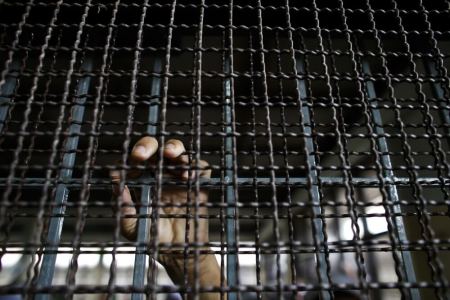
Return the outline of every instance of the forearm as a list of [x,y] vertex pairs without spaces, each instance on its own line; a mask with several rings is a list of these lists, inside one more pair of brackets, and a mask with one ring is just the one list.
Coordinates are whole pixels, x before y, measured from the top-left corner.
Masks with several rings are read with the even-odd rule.
[[[221,276],[220,269],[214,254],[200,254],[196,260],[192,254],[186,259],[182,256],[179,255],[175,256],[171,256],[168,254],[160,257],[160,261],[175,284],[183,286],[186,280],[189,287],[194,288],[196,281],[196,275],[197,275],[199,287],[200,289],[210,287],[220,287],[221,283],[220,280]],[[199,293],[199,300],[220,300],[220,293],[217,292],[213,293]],[[195,264],[198,263],[198,274],[195,274]],[[187,299],[192,299],[194,298],[191,293]],[[223,299],[226,300],[226,295]],[[184,268],[186,263],[186,269]]]

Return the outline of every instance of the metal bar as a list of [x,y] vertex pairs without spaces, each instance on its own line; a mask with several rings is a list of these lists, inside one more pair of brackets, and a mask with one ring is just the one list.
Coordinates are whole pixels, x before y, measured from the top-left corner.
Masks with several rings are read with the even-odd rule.
[[[367,259],[367,269],[369,276],[369,282],[377,282],[379,281],[377,261],[375,254],[376,253],[368,252],[366,253]],[[373,240],[376,236],[370,233],[368,224],[367,217],[361,218],[364,232],[363,236],[362,241]],[[381,291],[377,289],[372,292],[375,299],[382,299]],[[358,198],[364,201],[366,200],[363,192],[360,189],[358,192]],[[335,213],[340,213],[337,211],[337,207],[335,207]],[[363,213],[368,212],[363,207]],[[386,232],[380,233],[385,234]],[[340,254],[343,255],[343,253]],[[335,222],[338,223],[340,222]]]
[[[381,159],[381,163],[383,167],[383,175],[386,179],[386,181],[393,181],[395,177],[392,168],[391,160],[389,154],[387,154],[389,150],[386,138],[383,136],[384,132],[382,125],[382,117],[379,109],[374,106],[369,106],[373,117],[375,133],[380,135],[376,140],[380,153]],[[401,251],[402,263],[406,278],[408,282],[416,282],[416,278],[410,251]],[[399,204],[399,198],[396,184],[386,186],[387,191],[391,200],[394,204],[392,205],[394,214],[398,214],[402,213],[402,209]],[[401,243],[407,242],[407,237],[405,227],[401,216],[393,218],[396,225],[395,228],[397,235]],[[374,85],[372,81],[365,81],[368,96],[370,101],[376,101],[376,94]],[[371,75],[370,64],[366,61],[362,61],[363,75]],[[410,293],[411,299],[420,299],[420,294],[418,288],[411,288]]]
[[[67,138],[64,148],[67,153],[63,156],[63,164],[68,167],[60,171],[59,178],[62,180],[70,180],[72,177],[72,168],[75,164],[76,152],[74,152],[78,146],[79,136],[77,136],[81,130],[80,124],[83,120],[85,109],[85,104],[91,81],[91,76],[87,75],[79,81],[73,107],[71,113],[71,118],[72,122],[69,128],[69,132],[74,135]],[[64,219],[61,215],[64,214],[69,193],[69,188],[65,183],[57,184],[55,196],[55,205],[52,214],[60,216],[51,218],[46,242],[47,246],[53,248],[58,246],[60,240]],[[45,287],[51,285],[54,273],[56,258],[56,254],[45,254],[41,266],[38,279],[38,287]],[[83,62],[82,70],[86,72],[91,72],[93,63],[92,59],[88,58]],[[40,294],[35,298],[39,300],[44,300],[49,298],[49,294]]]
[[[224,111],[226,127],[225,131],[228,135],[225,139],[225,148],[226,152],[225,157],[225,163],[226,169],[224,180],[227,185],[225,193],[226,193],[226,202],[231,205],[227,207],[226,212],[227,216],[226,223],[226,241],[228,250],[232,249],[234,253],[236,253],[237,248],[236,241],[236,228],[235,209],[232,205],[236,202],[233,181],[233,139],[232,135],[233,131],[232,124],[231,89],[231,81],[230,77],[224,78],[224,91],[225,95]],[[227,277],[228,285],[232,286],[237,284],[236,270],[237,258],[235,254],[227,254]],[[227,75],[230,71],[230,62],[228,56],[225,60],[225,72]],[[228,293],[228,300],[235,300],[237,297],[237,293]]]
[[[438,77],[439,75],[437,71],[436,64],[436,63],[431,60],[427,60],[424,64],[427,71],[430,76],[434,77]],[[445,98],[444,90],[440,84],[436,82],[433,82],[432,87],[435,98],[444,100]],[[439,105],[441,108],[440,112],[443,120],[446,124],[450,124],[450,114],[448,109],[443,101],[439,101]]]
[[[137,228],[137,242],[142,246],[137,246],[133,273],[133,286],[140,289],[143,289],[145,285],[147,258],[146,252],[150,229],[149,222],[149,218],[139,218]],[[150,206],[152,194],[151,193],[152,186],[149,184],[143,184],[141,190],[139,215],[144,215],[151,216],[151,206]],[[155,125],[159,118],[159,105],[149,105],[148,118],[149,124],[146,133],[151,136],[155,135],[157,131],[157,126]],[[160,77],[153,77],[151,87],[151,96],[160,96],[161,81]],[[153,70],[154,73],[160,73],[162,69],[162,64],[161,60],[158,56],[154,61]],[[132,300],[139,300],[143,299],[144,295],[143,293],[132,293]]]
[[5,82],[1,89],[0,102],[0,135],[3,130],[4,125],[6,124],[6,120],[9,109],[12,96],[15,90],[19,73],[20,66],[18,61],[11,62],[10,71],[6,76]]
[[[314,152],[315,154],[314,144],[311,135],[312,131],[310,126],[304,126],[304,133],[310,136],[309,138],[305,138],[307,153],[307,158],[310,168],[309,172],[312,182],[318,183],[318,177]],[[317,248],[317,261],[319,268],[320,281],[324,284],[329,286],[331,284],[329,280],[327,269],[327,261],[325,252]],[[317,184],[313,184],[310,188],[311,188],[310,194],[313,202],[312,210],[314,216],[322,215],[320,203],[320,196],[319,189]],[[319,242],[319,244],[326,245],[325,237],[323,231],[323,226],[322,221],[317,217],[312,219],[312,224],[315,228],[315,240]],[[302,79],[297,79],[297,87],[301,101],[307,98],[307,89],[305,81]],[[306,105],[301,107],[302,120],[303,124],[311,124],[311,120],[309,108]],[[296,70],[297,74],[305,74],[304,58],[296,57]],[[330,293],[325,290],[320,290],[322,300],[323,299],[330,299]],[[323,185],[324,181],[321,177],[321,182]],[[344,183],[344,178],[339,179]],[[291,178],[292,182],[297,178]]]
[[[31,177],[21,182],[19,178],[18,182],[12,181],[10,186],[19,186],[21,183],[25,189],[41,188],[46,179],[41,178],[33,178]],[[377,177],[372,176],[368,177],[352,177],[352,184],[365,187],[378,187],[380,183]],[[220,188],[224,185],[234,185],[227,180],[224,181],[220,178],[215,177],[211,178],[199,178],[200,184],[213,188]],[[93,178],[88,182],[92,185],[90,190],[103,190],[107,187],[110,187],[111,183],[109,178]],[[411,182],[410,178],[404,177],[394,177],[385,179],[384,184],[388,185],[405,186],[409,186]],[[325,186],[339,186],[346,183],[341,177],[323,176],[320,183]],[[156,180],[152,178],[144,178],[137,181],[129,181],[127,185],[130,188],[140,188],[144,185],[156,185]],[[431,187],[438,187],[442,185],[437,177],[419,177],[417,180],[418,183]],[[49,185],[53,185],[64,184],[66,187],[74,189],[81,188],[82,183],[76,180],[60,180]],[[303,177],[290,178],[289,185],[294,186],[306,186],[308,183],[308,179]],[[249,177],[240,177],[237,181],[238,185],[244,187],[252,187],[255,182],[253,178]],[[258,177],[256,181],[258,185],[264,186],[270,184],[270,178],[266,177]],[[278,185],[287,185],[285,177],[276,177],[274,182]],[[167,180],[161,182],[168,185],[184,184],[186,183]],[[4,178],[0,180],[0,187],[5,187],[7,184]],[[317,179],[311,182],[312,185],[319,185]],[[446,180],[445,183],[450,185],[450,180]]]

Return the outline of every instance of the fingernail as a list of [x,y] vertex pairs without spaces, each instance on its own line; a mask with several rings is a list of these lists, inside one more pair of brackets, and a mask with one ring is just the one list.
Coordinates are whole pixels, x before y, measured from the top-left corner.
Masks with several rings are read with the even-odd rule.
[[170,150],[171,151],[175,149],[175,145],[171,143],[167,143],[169,144],[166,144],[165,148],[166,150]]
[[134,153],[142,156],[145,156],[147,151],[146,147],[145,147],[141,145],[137,146],[134,150]]
[[120,171],[116,170],[112,170],[111,172],[110,170],[110,176],[113,181],[119,181],[120,179]]

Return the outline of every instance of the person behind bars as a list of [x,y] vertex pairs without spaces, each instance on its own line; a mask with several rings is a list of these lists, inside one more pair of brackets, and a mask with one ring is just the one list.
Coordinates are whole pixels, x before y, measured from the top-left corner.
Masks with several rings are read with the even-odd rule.
[[[189,230],[187,230],[186,219],[178,217],[158,218],[158,243],[185,244],[187,231],[189,242],[207,243],[209,241],[208,234],[208,220],[204,218],[199,219],[197,231],[197,241],[195,241],[195,226],[193,217],[189,221]],[[158,262],[163,266],[174,283],[183,287],[186,279],[189,287],[193,288],[195,284],[195,263],[194,254],[188,254],[187,262],[180,246],[181,251],[174,253],[158,253]],[[220,268],[214,254],[205,254],[209,248],[203,247],[202,252],[197,258],[198,270],[198,283],[200,288],[216,287],[220,286]],[[157,203],[169,205],[159,208],[159,214],[169,216],[186,214],[186,207],[182,205],[188,203],[188,193],[186,188],[170,187],[163,187],[161,198]],[[187,166],[189,162],[188,156],[184,154],[186,149],[180,140],[172,139],[165,143],[163,152],[165,163],[181,167],[169,174],[165,174],[185,181],[189,179],[188,169],[180,170],[182,166]],[[155,138],[147,136],[142,138],[134,145],[130,157],[131,165],[143,164],[157,161],[155,157],[159,150],[158,142]],[[126,185],[120,192],[120,171],[112,171],[110,175],[113,183],[113,191],[116,196],[121,196],[121,212],[122,216],[136,215],[136,211],[130,191]],[[137,218],[123,217],[120,225],[122,235],[132,241],[136,240],[137,230]],[[196,200],[195,192],[191,192],[191,202],[199,201],[199,204],[204,204],[208,201],[208,194],[205,190],[201,190]],[[211,170],[207,169],[208,163],[202,160],[198,164],[200,168],[198,177],[210,178]],[[200,300],[220,300],[220,293],[200,293]],[[203,205],[198,209],[198,215],[207,215],[207,208]],[[127,176],[132,177],[141,175],[130,172]],[[184,273],[185,262],[187,267],[187,274]],[[193,299],[191,292],[188,299]],[[196,174],[191,174],[192,179]]]

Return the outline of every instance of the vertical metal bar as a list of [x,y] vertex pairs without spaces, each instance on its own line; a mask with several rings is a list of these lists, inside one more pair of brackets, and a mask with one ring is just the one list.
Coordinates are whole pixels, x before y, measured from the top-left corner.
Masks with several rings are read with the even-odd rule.
[[[59,172],[59,180],[64,181],[72,178],[73,168],[75,161],[76,155],[75,151],[78,146],[79,136],[84,115],[85,109],[85,104],[91,81],[91,77],[88,74],[79,81],[73,107],[71,111],[71,124],[69,128],[69,136],[65,142],[64,151],[65,153],[62,162],[63,169]],[[57,251],[61,235],[64,219],[63,215],[65,212],[66,204],[69,194],[69,190],[64,183],[59,183],[56,188],[55,199],[55,206],[51,214],[58,217],[51,217],[46,244],[47,242],[46,251]],[[51,285],[54,273],[55,265],[57,253],[45,253],[43,259],[38,278],[38,287],[43,287]],[[82,70],[86,72],[92,72],[92,58],[87,58],[83,64]],[[49,294],[39,294],[35,299],[42,300],[48,299]]]
[[0,101],[0,135],[3,130],[6,120],[9,109],[12,96],[15,90],[19,73],[20,66],[18,61],[11,62],[10,71],[6,76],[5,83],[1,88]]
[[[445,89],[442,85],[436,82],[432,82],[431,87],[432,85],[432,91],[435,97],[438,101],[438,105],[441,109],[439,111],[441,116],[441,120],[447,125],[450,125],[450,112],[446,105],[449,102],[447,97],[446,99]],[[426,59],[424,65],[426,70],[429,75],[435,77],[439,76],[438,69],[435,62],[430,59]],[[447,134],[446,140],[448,148],[450,145],[450,138],[447,136],[450,132],[450,127],[444,127],[444,130]]]
[[[376,139],[377,145],[381,154],[381,162],[383,169],[383,176],[385,177],[386,181],[395,182],[395,178],[390,157],[388,153],[389,149],[387,143],[384,130],[382,126],[382,118],[379,109],[375,107],[378,103],[376,100],[376,94],[374,85],[372,81],[369,80],[365,82],[369,99],[374,105],[370,105],[369,109],[370,109],[375,123],[374,130],[378,136]],[[393,206],[393,213],[398,216],[394,218],[396,233],[401,244],[408,242],[405,228],[401,214],[403,213],[399,202],[399,198],[397,188],[395,184],[388,184],[386,188]],[[401,251],[402,263],[406,278],[408,282],[416,282],[416,278],[410,251]],[[370,64],[366,61],[362,61],[363,75],[371,76]],[[419,289],[413,287],[410,291],[410,299],[420,299]]]
[[[312,203],[313,201],[312,209],[314,217],[313,221],[313,225],[315,228],[315,240],[319,241],[319,245],[325,245],[325,238],[323,232],[323,227],[322,220],[317,217],[317,216],[322,214],[320,204],[320,198],[319,189],[317,184],[318,173],[317,175],[316,162],[314,152],[315,152],[312,134],[311,123],[311,118],[308,106],[302,105],[300,114],[301,113],[303,117],[303,123],[307,153],[305,153],[310,167],[309,173],[312,178],[311,193]],[[327,272],[327,261],[325,252],[317,248],[317,262],[320,268],[319,271],[321,281],[324,285],[329,286],[331,285]],[[302,79],[297,79],[297,87],[300,97],[300,102],[307,98],[307,89],[305,81]],[[305,66],[303,57],[296,57],[296,70],[297,74],[305,74]],[[330,299],[330,293],[328,292],[322,286],[321,293],[322,299]]]
[[[146,252],[150,229],[149,222],[149,216],[151,213],[150,201],[151,203],[151,188],[150,184],[143,184],[141,190],[141,194],[137,232],[137,242],[135,260],[133,275],[133,287],[143,289],[145,285],[145,280],[147,257]],[[146,133],[151,136],[155,136],[157,132],[157,127],[156,122],[158,122],[159,114],[159,104],[154,105],[150,105],[148,113],[148,123]],[[160,95],[161,81],[160,77],[156,76],[152,78],[151,89],[151,96],[159,98]],[[154,62],[153,71],[155,73],[161,73],[162,67],[162,63],[160,58],[156,57]],[[139,300],[143,299],[144,294],[140,293],[132,293],[132,300]]]
[[[171,4],[170,17],[167,34],[167,42],[165,47],[164,64],[161,74],[162,78],[160,103],[160,119],[158,123],[160,127],[160,132],[165,132],[166,128],[166,122],[167,106],[169,83],[169,77],[171,62],[171,53],[173,37],[173,31],[175,19],[175,14],[177,6],[177,0],[173,0]],[[158,225],[159,216],[158,209],[152,211],[151,219],[154,222],[151,227],[150,232],[154,235],[149,246],[151,250],[151,259],[156,259],[158,254]],[[163,164],[163,155],[164,147],[159,147],[159,157],[155,174],[156,183],[154,192],[156,200],[161,198],[162,194]],[[147,269],[147,280],[149,288],[146,291],[146,298],[156,299],[157,296],[155,287],[156,283],[155,277],[157,272],[155,263]],[[158,141],[160,145],[164,145],[165,141],[165,136],[161,135]],[[149,1],[145,1],[146,6]],[[142,19],[145,23],[145,18]]]
[[[433,82],[432,85],[433,92],[435,96],[438,100],[442,100],[444,101],[445,97],[444,90],[440,84],[436,82]],[[437,71],[436,63],[431,60],[427,60],[424,64],[428,74],[431,76],[435,77],[439,76],[438,72]],[[439,101],[439,105],[440,105],[442,109],[440,110],[442,119],[446,124],[450,124],[450,114],[444,102],[443,102]]]
[[[237,222],[235,214],[235,194],[234,187],[231,183],[233,182],[233,139],[232,135],[233,131],[232,125],[231,88],[231,79],[227,76],[224,81],[224,91],[225,95],[224,112],[224,118],[226,125],[225,131],[227,135],[225,139],[225,164],[226,170],[225,172],[226,196],[227,207],[226,212],[226,239],[228,252],[232,252],[237,253],[236,236],[235,234],[236,226],[235,222]],[[236,285],[237,281],[236,272],[237,254],[233,254],[227,253],[227,277],[228,285]],[[230,70],[230,63],[229,58],[225,58],[225,74],[229,74]],[[237,297],[236,293],[228,293],[228,300],[235,300]]]
[[[377,265],[376,252],[369,251],[366,253],[367,261],[367,269],[369,277],[368,282],[378,282],[379,278],[378,274],[379,270]],[[369,228],[368,221],[368,217],[367,216],[360,218],[363,228],[364,232],[362,241],[370,240],[374,240],[376,237],[370,233]],[[372,291],[372,295],[374,299],[382,299],[381,289],[376,289]],[[359,199],[365,201],[365,194],[359,189],[357,195]],[[367,209],[363,208],[363,213],[367,213]],[[338,213],[336,206],[336,213]],[[340,222],[335,222],[338,223]]]

